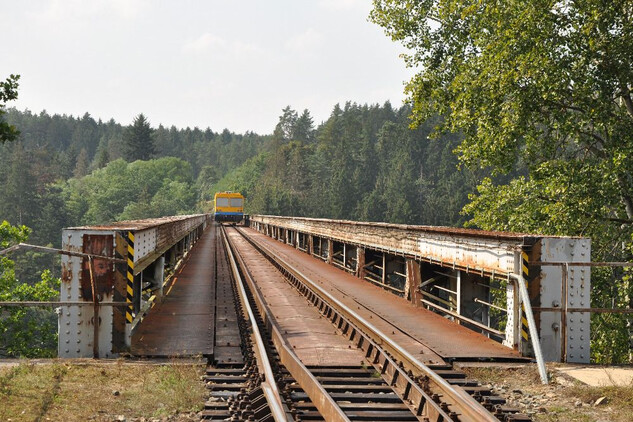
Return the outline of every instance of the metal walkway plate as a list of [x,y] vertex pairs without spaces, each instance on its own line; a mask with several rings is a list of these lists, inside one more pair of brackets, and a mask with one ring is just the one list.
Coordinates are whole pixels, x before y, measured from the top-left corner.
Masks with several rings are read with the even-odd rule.
[[131,354],[138,356],[167,357],[176,357],[202,355],[207,356],[213,355],[214,335],[215,292],[215,247],[216,225],[210,225],[189,253],[188,259],[176,274],[172,284],[166,289],[169,293],[162,302],[157,304],[140,324],[132,337]]

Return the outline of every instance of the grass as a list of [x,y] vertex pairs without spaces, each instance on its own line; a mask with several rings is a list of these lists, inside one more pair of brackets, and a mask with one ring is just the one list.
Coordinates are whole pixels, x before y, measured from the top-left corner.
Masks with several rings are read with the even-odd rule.
[[[496,389],[497,393],[509,399],[510,403],[520,408],[522,412],[531,413],[535,422],[591,422],[595,421],[630,422],[633,418],[633,385],[614,387],[595,387],[557,377],[556,372],[550,374],[550,385],[541,385],[536,367],[526,367],[517,368],[463,368],[469,377],[476,379],[483,384],[490,384]],[[592,405],[601,397],[607,397],[607,403],[597,406]]]
[[148,418],[201,411],[204,401],[205,389],[200,377],[204,370],[204,365],[192,363],[187,364],[174,362],[164,365],[124,362],[77,360],[70,361],[52,360],[46,363],[34,364],[27,361],[12,367],[0,367],[0,421],[29,421],[112,420],[117,415],[123,415],[128,418]]

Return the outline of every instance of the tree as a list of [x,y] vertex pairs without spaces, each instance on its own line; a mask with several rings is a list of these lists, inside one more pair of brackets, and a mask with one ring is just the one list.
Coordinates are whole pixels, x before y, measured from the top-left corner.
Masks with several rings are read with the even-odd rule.
[[4,194],[0,206],[0,215],[15,224],[24,225],[31,225],[38,210],[37,203],[37,197],[36,180],[32,173],[31,154],[23,148],[22,141],[13,144],[13,151],[10,161],[10,167],[8,170],[5,183],[2,187]]
[[[633,102],[631,95],[633,80],[633,26],[631,22],[633,4],[630,0],[569,2],[555,0],[532,2],[482,0],[478,2],[435,0],[420,2],[401,0],[375,0],[370,19],[384,27],[390,38],[402,42],[411,52],[406,58],[407,64],[420,70],[407,85],[407,92],[413,105],[413,126],[436,114],[443,117],[436,127],[435,134],[448,131],[464,133],[464,138],[457,150],[463,163],[489,169],[492,177],[484,179],[466,211],[473,216],[471,223],[485,229],[517,230],[560,235],[581,235],[593,237],[593,260],[631,260],[633,228]],[[631,306],[631,285],[615,273],[595,271],[592,305],[599,307],[612,306],[607,299],[614,298],[616,305]],[[618,335],[598,330],[592,334],[594,358],[613,349],[609,337],[627,341],[622,328],[626,323],[626,316],[594,315],[593,322],[619,319]],[[498,178],[518,167],[525,166],[526,175],[503,180]]]
[[88,174],[89,164],[88,153],[85,148],[82,148],[78,156],[75,168],[73,174],[75,178],[80,178]]
[[313,120],[308,110],[306,108],[302,113],[296,120],[292,129],[292,139],[304,142],[312,142],[314,139],[314,127]]
[[145,116],[141,113],[134,120],[133,125],[128,128],[124,136],[124,141],[126,148],[126,159],[130,162],[137,160],[148,160],[154,156],[154,145],[152,137],[152,130],[148,121]]
[[[55,314],[50,308],[43,310],[35,308],[11,307],[4,310],[0,317],[0,355],[19,357],[51,357],[56,355],[56,331],[57,319]],[[0,256],[0,301],[47,301],[57,299],[60,280],[52,277],[50,271],[46,270],[42,272],[40,281],[29,283],[20,283],[15,276],[14,262],[5,256]],[[6,220],[0,223],[0,250],[7,248],[21,242],[26,242],[31,231],[26,226],[11,226]]]
[[286,106],[282,111],[283,114],[279,117],[279,121],[275,128],[273,136],[277,139],[282,143],[287,142],[293,139],[294,130],[298,119],[298,113],[289,106]]
[[0,82],[0,143],[16,140],[20,132],[13,126],[1,120],[2,116],[7,112],[4,110],[6,102],[17,99],[18,95],[17,89],[19,85],[18,82],[20,76],[11,74],[4,82]]

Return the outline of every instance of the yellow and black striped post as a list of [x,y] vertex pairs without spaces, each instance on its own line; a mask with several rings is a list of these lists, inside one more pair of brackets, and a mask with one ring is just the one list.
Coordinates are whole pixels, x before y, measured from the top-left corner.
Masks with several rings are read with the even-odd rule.
[[134,294],[134,234],[130,231],[128,231],[127,236],[128,249],[127,262],[127,290],[126,301],[128,305],[126,309],[126,322],[131,324],[133,320],[134,304],[133,306]]
[[[113,298],[115,302],[121,302],[126,300],[127,292],[127,232],[117,232],[115,235],[115,258],[122,261],[115,264],[116,270],[114,276],[114,294]],[[113,311],[112,352],[119,353],[126,350],[126,316],[127,306],[124,308],[115,307]]]
[[[527,342],[529,338],[529,331],[528,322],[525,313],[524,303],[522,301],[521,306],[521,318],[520,316],[521,324],[520,330],[521,334],[521,337]],[[523,278],[525,279],[526,287],[529,291],[528,285],[528,281],[529,271],[528,264],[529,260],[526,252],[522,251],[521,254],[521,269]]]

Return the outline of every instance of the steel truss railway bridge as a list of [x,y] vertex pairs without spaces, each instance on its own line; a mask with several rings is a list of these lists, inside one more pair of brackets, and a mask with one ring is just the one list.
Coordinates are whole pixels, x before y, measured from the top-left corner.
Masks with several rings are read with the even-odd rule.
[[127,354],[150,357],[203,356],[209,360],[206,381],[212,391],[203,418],[211,420],[504,420],[530,420],[489,391],[454,367],[457,362],[536,362],[543,381],[547,382],[544,361],[589,363],[591,244],[588,238],[558,237],[449,228],[258,215],[251,216],[243,226],[222,226],[212,223],[208,215],[191,215],[64,229],[59,324],[59,356],[109,358]]

